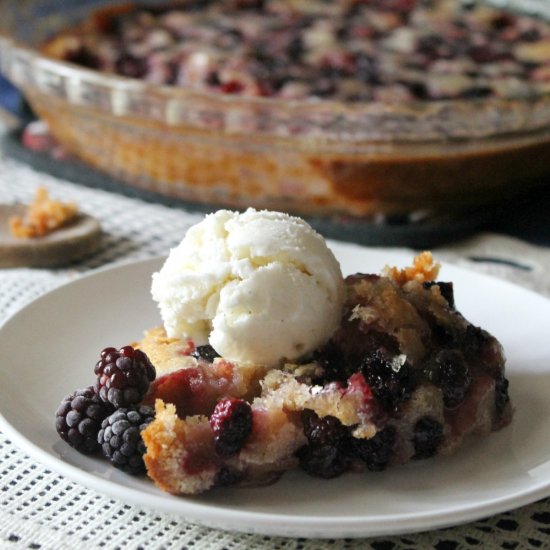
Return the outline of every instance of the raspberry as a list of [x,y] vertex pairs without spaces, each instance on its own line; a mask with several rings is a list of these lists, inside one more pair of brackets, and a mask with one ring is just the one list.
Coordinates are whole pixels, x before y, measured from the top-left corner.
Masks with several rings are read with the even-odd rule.
[[252,410],[249,404],[245,400],[234,398],[227,398],[218,402],[210,418],[210,424],[215,436],[215,446],[218,454],[226,456],[236,453],[243,447],[252,430]]
[[125,346],[117,350],[111,347],[105,348],[101,353],[101,358],[97,363],[94,370],[97,378],[94,389],[102,401],[110,403],[117,408],[126,407],[139,403],[145,395],[149,387],[150,382],[155,379],[156,371],[145,353],[130,346]]
[[97,437],[102,421],[113,412],[112,406],[100,400],[94,392],[93,386],[91,386],[84,389],[77,390],[63,399],[56,412],[56,429],[61,438],[78,451],[87,454],[95,453],[100,450]]
[[97,438],[97,443],[101,448],[105,457],[117,468],[133,475],[145,473],[145,467],[143,459],[146,449],[140,433],[154,419],[154,409],[150,406],[142,406],[138,407],[121,408],[103,420]]

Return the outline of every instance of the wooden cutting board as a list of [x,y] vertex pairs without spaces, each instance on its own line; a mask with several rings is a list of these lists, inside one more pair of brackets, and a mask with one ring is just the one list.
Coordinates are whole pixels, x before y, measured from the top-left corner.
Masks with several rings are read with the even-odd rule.
[[100,244],[102,233],[100,225],[97,219],[85,214],[80,214],[70,223],[42,237],[29,239],[16,238],[10,233],[9,220],[13,215],[24,215],[26,207],[22,205],[0,205],[0,268],[32,267],[39,268],[49,268],[66,266],[94,252]]

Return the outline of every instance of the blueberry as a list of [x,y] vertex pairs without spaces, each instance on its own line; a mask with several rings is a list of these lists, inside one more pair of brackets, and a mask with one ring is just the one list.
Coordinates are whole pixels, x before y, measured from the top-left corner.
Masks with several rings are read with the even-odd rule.
[[207,344],[208,345],[197,346],[195,350],[190,355],[194,357],[199,360],[203,360],[207,362],[211,363],[217,358],[221,356],[216,352],[212,346]]

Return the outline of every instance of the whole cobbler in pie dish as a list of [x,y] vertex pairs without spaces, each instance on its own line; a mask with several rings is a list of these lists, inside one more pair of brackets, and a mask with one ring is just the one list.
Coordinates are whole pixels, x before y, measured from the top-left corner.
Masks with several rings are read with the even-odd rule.
[[[242,214],[221,210],[190,229],[153,280],[153,296],[160,304],[164,325],[147,330],[140,342],[119,349],[105,348],[95,368],[96,384],[65,397],[56,414],[57,429],[63,439],[82,453],[103,452],[113,465],[131,474],[146,473],[160,488],[174,494],[198,494],[218,486],[270,484],[291,468],[300,468],[315,478],[333,478],[348,472],[380,471],[412,461],[453,453],[470,435],[483,436],[509,425],[513,415],[502,347],[490,333],[466,320],[455,304],[452,283],[438,280],[439,268],[428,251],[415,256],[413,266],[403,269],[386,267],[381,274],[356,273],[343,278],[325,241],[303,221],[284,214],[249,210]],[[259,290],[278,299],[297,285],[304,290],[310,282],[315,288],[329,271],[335,284],[327,299],[334,299],[338,322],[329,322],[326,336],[306,342],[309,312],[300,310],[311,302],[305,290],[302,305],[297,297],[285,302],[285,313],[267,300],[259,299],[260,308],[245,300]],[[254,345],[264,326],[293,324],[298,316],[306,326],[292,328],[292,337],[304,345],[289,359],[286,351],[268,361],[253,361],[270,342]],[[232,337],[241,338],[239,323],[254,337],[241,339],[245,353],[233,346]],[[221,315],[227,323],[223,338],[214,334]],[[174,324],[174,312],[186,311],[187,317]],[[211,343],[219,343],[229,356],[221,356]],[[227,294],[239,297],[238,303],[228,302]],[[158,286],[171,290],[162,295]]]
[[88,5],[39,45],[41,60],[26,73],[15,64],[12,77],[23,85],[32,107],[67,153],[131,186],[191,202],[237,208],[267,208],[330,221],[346,231],[348,223],[415,225],[478,217],[485,205],[505,202],[544,181],[550,169],[550,24],[542,18],[497,7],[482,1],[429,0],[166,0],[113,5],[98,11]]
[[128,5],[99,12],[76,29],[68,30],[50,41],[43,49],[50,55],[100,71],[144,80],[154,84],[177,86],[229,95],[275,97],[287,99],[322,98],[348,102],[375,101],[394,103],[448,99],[498,97],[524,97],[550,92],[549,54],[550,26],[537,18],[497,9],[482,2],[462,2],[454,0],[302,0],[190,0],[162,4]]

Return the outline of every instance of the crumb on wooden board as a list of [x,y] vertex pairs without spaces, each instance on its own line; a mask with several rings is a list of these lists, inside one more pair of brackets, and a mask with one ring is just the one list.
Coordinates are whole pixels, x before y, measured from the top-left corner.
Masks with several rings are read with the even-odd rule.
[[72,202],[65,203],[51,198],[48,191],[45,187],[38,187],[36,193],[34,200],[29,206],[24,216],[12,216],[9,221],[11,234],[17,238],[26,239],[42,237],[73,221],[76,217],[78,213],[78,208],[76,204]]

